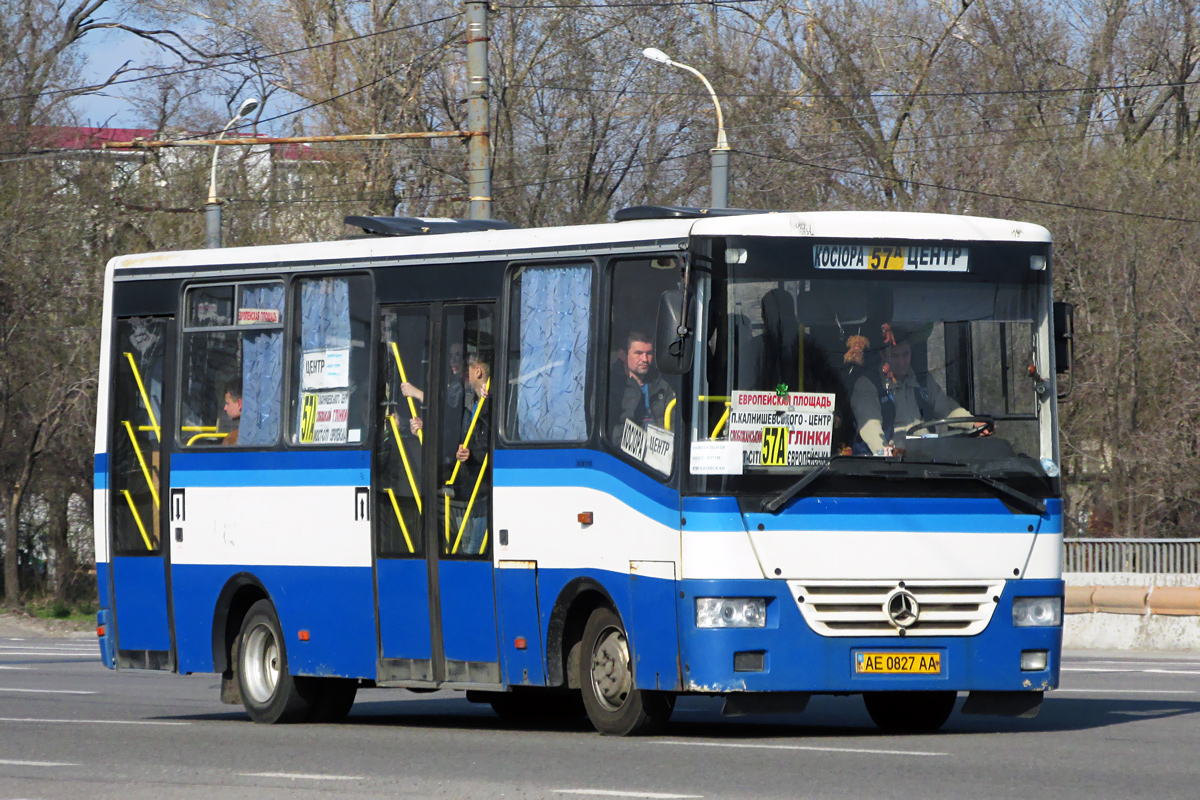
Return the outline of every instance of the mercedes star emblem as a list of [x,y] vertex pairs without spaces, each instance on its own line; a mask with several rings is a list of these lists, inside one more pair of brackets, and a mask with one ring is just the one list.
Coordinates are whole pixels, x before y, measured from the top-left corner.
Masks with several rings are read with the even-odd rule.
[[917,623],[920,611],[920,607],[916,597],[906,589],[897,588],[889,594],[883,605],[883,610],[892,624],[898,629],[908,629]]

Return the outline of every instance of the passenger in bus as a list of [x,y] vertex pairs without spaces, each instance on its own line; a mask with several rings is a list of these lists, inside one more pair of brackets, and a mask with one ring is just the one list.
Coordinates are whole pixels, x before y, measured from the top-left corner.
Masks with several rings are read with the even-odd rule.
[[[446,390],[446,399],[449,404],[456,405],[461,401],[461,394],[463,387],[463,364],[462,355],[463,349],[461,343],[452,343],[449,348],[449,355]],[[400,384],[400,390],[403,396],[413,399],[419,403],[425,403],[425,394],[423,390],[407,381]]]
[[610,378],[609,413],[613,441],[620,442],[626,420],[631,420],[643,428],[648,424],[666,428],[666,409],[675,396],[674,391],[654,367],[654,346],[649,335],[639,330],[632,330],[627,335],[621,360],[614,365],[613,374]]
[[858,437],[852,448],[853,455],[890,455],[908,430],[919,423],[947,418],[972,416],[970,412],[962,408],[927,374],[919,375],[911,369],[913,339],[917,338],[915,332],[896,328],[887,328],[885,338],[890,334],[892,341],[885,348],[881,365],[864,371],[855,382],[852,391],[851,404],[858,427]]
[[[483,472],[485,459],[489,454],[490,432],[490,406],[487,402],[491,372],[490,358],[485,352],[470,354],[467,363],[465,393],[461,416],[461,424],[454,458],[462,464],[456,485],[456,492],[464,514],[467,502],[471,504],[471,513],[464,530],[458,553],[479,554],[484,546],[484,537],[487,530],[491,483],[490,476]],[[469,502],[474,494],[474,503]]]
[[224,401],[224,411],[231,421],[232,429],[222,440],[222,444],[228,446],[238,445],[240,422],[242,412],[242,387],[240,379],[234,378],[226,386]]

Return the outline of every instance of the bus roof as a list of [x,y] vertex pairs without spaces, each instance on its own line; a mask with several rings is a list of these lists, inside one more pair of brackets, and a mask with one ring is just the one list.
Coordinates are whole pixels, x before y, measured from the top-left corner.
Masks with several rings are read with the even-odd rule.
[[876,211],[829,211],[825,212],[773,212],[692,219],[643,220],[613,223],[398,237],[376,237],[265,246],[174,251],[118,256],[108,263],[109,271],[148,273],[166,270],[176,274],[191,267],[206,271],[223,266],[270,265],[277,268],[286,263],[352,262],[453,256],[467,258],[525,253],[541,257],[566,256],[584,249],[608,249],[624,245],[678,247],[691,236],[727,236],[804,237],[826,239],[861,239],[1022,242],[1050,242],[1049,230],[1033,223],[956,215]]

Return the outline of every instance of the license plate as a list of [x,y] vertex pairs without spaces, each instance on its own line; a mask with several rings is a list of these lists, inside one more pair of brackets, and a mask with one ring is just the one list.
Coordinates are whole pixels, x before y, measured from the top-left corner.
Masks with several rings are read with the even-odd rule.
[[941,654],[936,652],[856,652],[855,657],[855,669],[857,674],[897,674],[936,675],[941,673]]

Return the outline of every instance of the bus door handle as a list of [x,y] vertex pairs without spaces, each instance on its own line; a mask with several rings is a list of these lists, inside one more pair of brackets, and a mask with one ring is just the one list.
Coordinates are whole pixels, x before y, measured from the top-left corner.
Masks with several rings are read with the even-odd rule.
[[[170,490],[170,523],[183,523],[185,520],[186,506],[185,497],[185,490],[181,488],[176,488]],[[183,540],[183,526],[176,524],[174,527],[174,541],[180,544]]]

